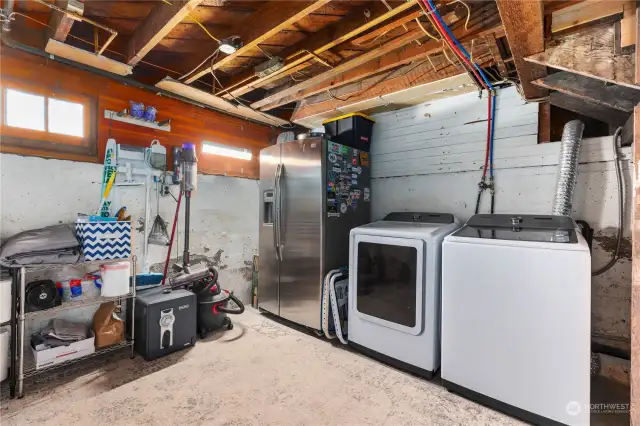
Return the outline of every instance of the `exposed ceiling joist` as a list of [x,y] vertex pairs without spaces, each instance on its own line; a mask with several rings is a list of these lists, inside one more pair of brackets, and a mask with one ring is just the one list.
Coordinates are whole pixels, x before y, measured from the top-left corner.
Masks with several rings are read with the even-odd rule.
[[495,33],[492,33],[485,36],[484,38],[491,53],[501,76],[507,76],[507,70],[506,65],[503,59],[498,46],[498,42]]
[[613,125],[618,126],[624,126],[631,114],[601,104],[588,101],[559,92],[552,92],[550,96],[550,103],[555,106]]
[[525,58],[527,62],[559,69],[636,89],[640,89],[635,83],[635,54],[616,55],[614,51],[614,26],[610,24],[605,24],[600,26],[583,30],[579,32],[556,37],[552,41],[551,46],[542,52]]
[[570,96],[631,114],[635,106],[640,103],[640,91],[617,85],[608,84],[599,80],[575,74],[569,72],[562,71],[550,75],[544,78],[533,81],[536,85],[548,89],[558,91]]
[[[414,38],[424,36],[423,31],[419,29],[405,34],[382,46],[358,57],[320,75],[287,89],[279,91],[253,104],[252,107],[259,108],[264,111],[331,89],[363,79],[413,61],[426,59],[430,55],[440,52],[443,44],[430,40],[419,46],[410,43]],[[495,13],[495,7],[487,7],[470,22],[468,31],[461,25],[453,29],[454,35],[463,42],[487,34],[501,31],[500,19]]]
[[291,87],[277,92],[272,95],[266,97],[259,101],[252,104],[252,108],[261,108],[287,96],[294,95],[303,90],[312,87],[329,79],[343,72],[347,71],[399,48],[417,39],[421,38],[425,34],[419,29],[415,29],[398,37],[384,45],[360,55],[349,61],[339,65],[333,69],[310,78]]
[[496,0],[496,2],[513,57],[515,65],[525,98],[532,99],[546,96],[549,91],[535,86],[530,82],[547,75],[544,67],[525,62],[525,57],[544,51],[545,46],[544,41],[543,6],[541,1],[523,0]]
[[[430,83],[443,80],[454,76],[459,76],[475,88],[470,78],[466,77],[463,68],[452,65],[442,56],[433,60],[435,68],[428,62],[416,65],[407,65],[387,75],[369,77],[361,82],[345,86],[337,91],[333,97],[328,97],[323,94],[308,98],[301,102],[292,117],[292,121],[296,122],[308,120],[310,117],[319,116],[323,118],[330,118],[341,112],[350,112],[382,105],[394,103],[403,98],[400,93]],[[493,61],[490,54],[486,53],[477,58],[478,63],[482,66],[490,65]],[[448,91],[452,87],[447,87]]]
[[[254,76],[253,70],[248,70],[233,77],[228,89],[232,89],[231,95],[227,94],[225,98],[229,99],[233,96],[240,96],[252,90],[263,86],[272,81],[297,72],[309,66],[309,61],[314,59],[313,54],[317,55],[327,51],[341,43],[354,37],[416,6],[414,1],[407,1],[389,11],[382,2],[374,3],[372,7],[368,4],[357,9],[345,19],[326,27],[304,40],[282,51],[278,56],[285,58],[300,52],[306,52],[290,61],[278,72],[268,76],[254,80],[246,84],[242,84]],[[367,19],[365,15],[367,9],[371,16]]]
[[[61,42],[65,41],[71,29],[75,19],[69,15],[63,13],[56,10],[53,10],[50,16],[48,24],[46,39],[53,39]],[[62,9],[69,10],[69,6],[70,0],[56,0],[55,5]],[[76,0],[75,3],[84,3],[84,0]],[[71,9],[76,13],[81,14],[76,8]]]
[[189,15],[203,0],[173,0],[171,5],[162,2],[157,4],[137,28],[131,37],[127,45],[126,52],[126,62],[130,65],[134,66],[142,60],[146,54],[150,51],[177,25]]
[[[327,4],[331,0],[317,0],[315,1],[294,1],[286,2],[271,1],[250,15],[248,19],[238,23],[234,28],[229,36],[239,36],[245,44],[234,53],[223,57],[212,65],[205,64],[185,81],[188,85],[210,72],[228,64],[233,60],[255,49],[259,45],[288,27]],[[211,48],[212,52],[217,46]]]

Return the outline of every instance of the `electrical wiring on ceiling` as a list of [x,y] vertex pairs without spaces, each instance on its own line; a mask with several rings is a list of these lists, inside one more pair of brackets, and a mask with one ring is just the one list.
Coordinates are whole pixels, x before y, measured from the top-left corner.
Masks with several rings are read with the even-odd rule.
[[[219,43],[220,43],[220,39],[219,39],[212,35],[209,31],[199,20],[189,13],[186,15],[197,24],[210,38]],[[165,4],[169,5],[173,5],[170,1],[166,0],[162,0]]]
[[[25,14],[18,12],[13,12],[10,16],[10,20],[15,20],[15,16],[19,16],[23,18],[27,19],[46,27],[53,29],[53,27],[44,22],[42,22]],[[140,63],[177,75],[181,75],[181,72],[164,67],[147,61],[141,60]],[[74,35],[69,32],[68,37],[69,37],[84,43],[91,46],[94,46],[94,42]],[[124,54],[114,50],[107,48],[105,51],[123,58]],[[204,84],[208,85],[207,83]]]
[[446,4],[449,5],[456,3],[461,3],[467,10],[467,16],[466,21],[464,26],[465,30],[468,30],[468,26],[470,19],[471,15],[471,11],[469,6],[468,5],[468,4],[461,0],[454,0]]
[[415,20],[418,25],[425,34],[432,39],[439,42],[441,40],[429,33],[426,29],[422,24],[418,18],[415,18]]

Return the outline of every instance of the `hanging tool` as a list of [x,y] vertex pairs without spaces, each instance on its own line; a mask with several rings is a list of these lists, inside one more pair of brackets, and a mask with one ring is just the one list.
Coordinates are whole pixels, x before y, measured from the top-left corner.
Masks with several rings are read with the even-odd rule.
[[160,197],[160,187],[161,183],[156,180],[156,191],[157,209],[157,213],[150,231],[148,239],[148,243],[158,245],[165,246],[169,246],[169,237],[166,225],[164,221],[160,215],[159,205]]

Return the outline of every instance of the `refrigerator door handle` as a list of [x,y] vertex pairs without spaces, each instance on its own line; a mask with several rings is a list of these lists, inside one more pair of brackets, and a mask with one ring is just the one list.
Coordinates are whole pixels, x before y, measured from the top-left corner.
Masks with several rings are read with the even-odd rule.
[[273,238],[274,246],[276,253],[276,257],[278,261],[280,261],[279,242],[279,195],[279,186],[280,172],[281,164],[278,164],[275,173],[274,207],[274,213]]
[[282,236],[282,189],[282,181],[284,177],[285,173],[285,168],[284,164],[280,164],[280,169],[278,181],[277,183],[278,187],[278,197],[277,204],[278,213],[278,240],[279,260],[283,262],[283,258],[284,242]]

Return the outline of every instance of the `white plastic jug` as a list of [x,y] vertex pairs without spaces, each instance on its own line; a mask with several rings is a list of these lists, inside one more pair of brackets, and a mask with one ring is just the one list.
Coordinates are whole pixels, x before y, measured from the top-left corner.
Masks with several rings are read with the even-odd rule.
[[5,327],[0,329],[0,382],[5,380],[8,376],[8,372],[9,368],[8,364],[9,356],[9,335],[10,337],[9,329]]
[[130,262],[126,261],[119,262],[101,265],[100,270],[102,278],[101,296],[106,297],[114,297],[126,295],[130,292]]
[[12,279],[8,274],[6,275],[3,274],[0,278],[0,323],[6,322],[11,319],[11,295]]

